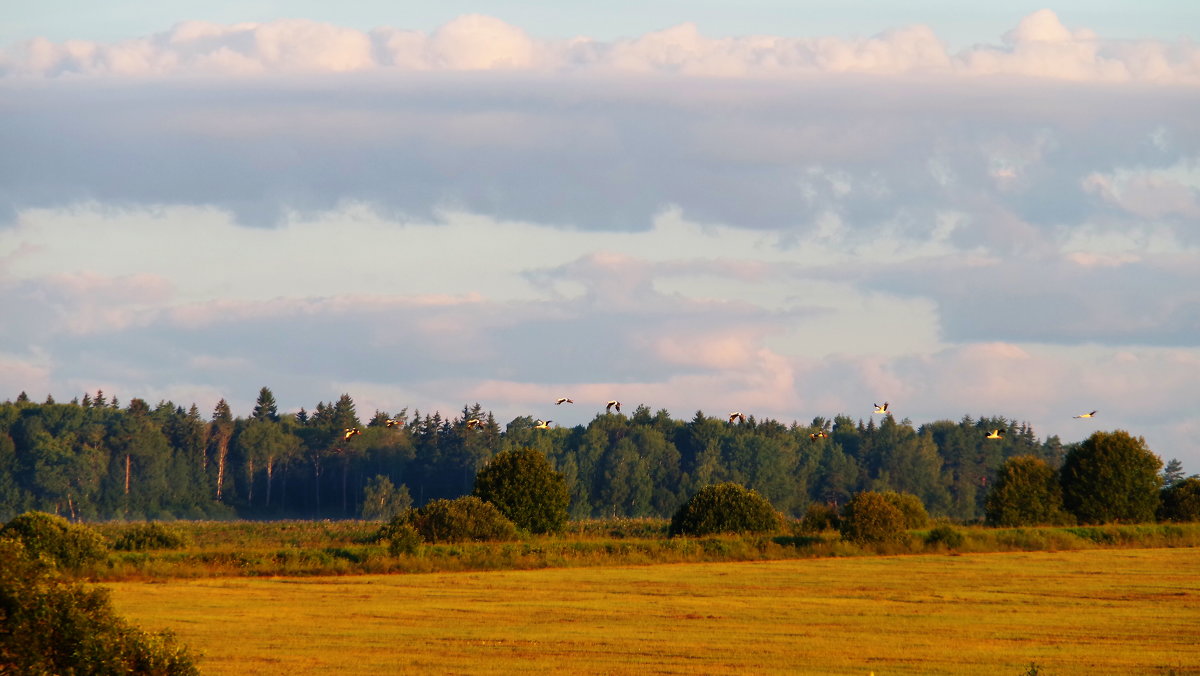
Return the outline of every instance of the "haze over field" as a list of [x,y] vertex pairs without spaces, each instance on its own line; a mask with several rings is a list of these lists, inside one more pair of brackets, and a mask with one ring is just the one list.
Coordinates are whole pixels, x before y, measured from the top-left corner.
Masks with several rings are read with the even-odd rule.
[[739,10],[714,3],[621,5],[606,13],[565,3],[548,17],[521,3],[254,3],[106,4],[54,0],[4,18],[0,38],[0,398],[69,399],[88,391],[211,407],[223,396],[243,415],[265,384],[287,411],[352,394],[361,415],[404,408],[452,413],[477,400],[504,422],[520,414],[582,424],[614,398],[688,418],[698,409],[808,422],[815,415],[869,417],[874,401],[915,422],[1004,414],[1032,423],[1037,434],[1076,442],[1097,429],[1127,428],[1163,457],[1200,472],[1200,418],[1194,410],[1200,367],[1200,11],[1192,3],[1072,2],[959,16],[951,2],[924,3],[924,11],[761,0]]

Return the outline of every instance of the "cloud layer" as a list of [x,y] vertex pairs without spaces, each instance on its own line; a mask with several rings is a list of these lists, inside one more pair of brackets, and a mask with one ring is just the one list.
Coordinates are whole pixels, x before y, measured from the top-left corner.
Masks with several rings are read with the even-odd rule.
[[351,392],[363,412],[406,407],[449,412],[476,400],[505,417],[546,416],[545,403],[570,394],[578,409],[553,411],[563,425],[584,421],[612,396],[686,416],[737,409],[791,421],[843,413],[868,416],[867,404],[884,399],[915,422],[972,415],[1012,415],[1071,442],[1087,435],[1073,414],[1100,408],[1103,424],[1145,434],[1155,450],[1200,470],[1199,423],[1189,408],[1200,373],[1200,57],[1192,42],[1109,41],[1041,10],[987,44],[953,53],[925,26],[899,28],[871,38],[705,37],[689,24],[624,40],[537,39],[495,18],[466,15],[428,34],[389,28],[364,32],[303,20],[227,25],[184,22],[165,33],[117,44],[31,40],[0,56],[0,315],[21,320],[0,322],[0,392],[69,398],[86,390],[212,406],[222,396],[246,411],[263,384],[292,409]]
[[927,27],[919,25],[893,30],[866,39],[800,38],[761,35],[735,38],[705,37],[690,22],[635,38],[604,43],[581,37],[563,40],[538,40],[499,19],[478,14],[461,16],[429,34],[384,26],[368,32],[300,19],[226,25],[195,21],[181,22],[167,32],[114,44],[75,40],[57,44],[38,38],[9,50],[0,65],[6,75],[53,77],[76,74],[132,77],[178,75],[256,75],[266,73],[331,73],[385,69],[409,71],[492,70],[656,72],[708,77],[784,76],[817,73],[933,73],[969,76],[1029,76],[1080,81],[1180,83],[1200,84],[1200,48],[1190,43],[1104,41],[1088,29],[1069,30],[1051,10],[1041,10],[1026,17],[995,46],[976,46],[955,54]]

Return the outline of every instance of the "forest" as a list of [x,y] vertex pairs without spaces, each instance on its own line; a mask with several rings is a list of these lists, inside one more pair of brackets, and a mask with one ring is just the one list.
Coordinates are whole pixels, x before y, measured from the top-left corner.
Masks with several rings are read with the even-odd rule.
[[[349,394],[294,413],[279,413],[272,390],[263,386],[248,417],[235,416],[224,399],[208,415],[164,400],[153,406],[136,397],[123,406],[100,391],[66,403],[33,403],[24,393],[0,405],[0,520],[35,508],[77,520],[346,518],[386,516],[388,511],[470,493],[478,470],[496,453],[525,446],[543,452],[566,477],[571,490],[571,517],[668,517],[701,486],[729,480],[760,492],[784,513],[798,517],[812,502],[840,504],[862,490],[892,490],[916,494],[932,514],[969,522],[981,517],[989,484],[1006,458],[1033,454],[1057,468],[1070,447],[1054,436],[1040,441],[1029,425],[999,416],[936,421],[918,425],[888,415],[861,420],[844,415],[814,419],[808,424],[753,418],[733,422],[698,411],[687,421],[640,404],[631,414],[599,413],[586,425],[540,429],[531,417],[517,417],[502,427],[481,405],[465,406],[453,419],[434,414],[377,411],[363,423]],[[994,428],[1006,431],[1000,439],[986,438]]]

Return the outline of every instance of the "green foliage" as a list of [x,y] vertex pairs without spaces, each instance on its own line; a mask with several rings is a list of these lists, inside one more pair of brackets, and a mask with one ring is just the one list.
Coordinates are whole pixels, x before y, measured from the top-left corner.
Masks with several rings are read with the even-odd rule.
[[187,541],[182,531],[156,522],[134,524],[120,534],[113,542],[112,549],[120,551],[139,551],[169,549],[178,549],[186,546]]
[[33,557],[44,555],[61,567],[70,570],[76,570],[105,559],[108,553],[104,538],[98,533],[87,526],[72,524],[62,517],[42,512],[32,511],[16,516],[0,529],[0,540],[7,539],[19,540],[28,554]]
[[1158,513],[1158,520],[1163,521],[1186,522],[1195,522],[1200,521],[1200,478],[1190,477],[1185,479],[1177,480],[1162,491],[1162,498]]
[[1071,522],[1072,518],[1063,507],[1062,489],[1058,476],[1045,460],[1029,455],[1010,457],[1001,467],[986,500],[985,517],[989,526],[1005,526],[1060,525]]
[[961,531],[948,524],[942,524],[932,529],[927,535],[925,539],[926,544],[932,546],[940,546],[949,549],[958,549],[964,545],[966,538]]
[[200,673],[186,649],[176,643],[170,634],[148,634],[129,625],[116,615],[104,589],[88,589],[67,577],[41,559],[33,558],[19,540],[0,538],[0,672],[26,674],[152,674],[164,676],[189,675]]
[[891,542],[897,542],[903,539],[906,529],[905,515],[895,504],[881,493],[869,491],[856,494],[843,509],[839,528],[842,538],[856,544],[869,544]]
[[570,498],[569,488],[562,473],[555,470],[544,454],[526,447],[499,453],[477,473],[473,495],[496,506],[504,515],[519,527],[534,533],[558,532],[567,521]]
[[930,519],[925,507],[918,496],[912,494],[893,491],[885,491],[880,494],[900,511],[903,516],[906,529],[916,529],[925,528],[928,524]]
[[388,538],[388,551],[391,556],[412,555],[419,552],[422,542],[422,538],[419,532],[409,523],[401,523],[390,530]]
[[412,526],[421,536],[424,541],[435,543],[447,543],[473,541],[503,541],[516,539],[516,526],[493,505],[474,496],[465,496],[454,500],[442,499],[431,502],[417,510],[410,510],[400,518]]
[[800,521],[800,531],[807,533],[818,533],[828,530],[836,530],[839,525],[840,518],[837,508],[833,505],[826,503],[811,503]]
[[703,487],[673,515],[668,532],[670,536],[695,536],[724,533],[757,533],[778,531],[782,526],[782,519],[767,499],[757,492],[732,482],[724,482]]
[[397,489],[388,477],[381,475],[376,475],[367,481],[365,489],[361,515],[363,519],[372,520],[389,520],[412,507],[412,499],[407,486],[403,484]]
[[1159,502],[1160,479],[1158,472],[1162,465],[1161,460],[1146,447],[1144,439],[1132,436],[1122,429],[1111,432],[1096,432],[1067,454],[1060,472],[1064,505],[1081,523],[1088,524],[1116,522],[1142,523],[1153,521]]

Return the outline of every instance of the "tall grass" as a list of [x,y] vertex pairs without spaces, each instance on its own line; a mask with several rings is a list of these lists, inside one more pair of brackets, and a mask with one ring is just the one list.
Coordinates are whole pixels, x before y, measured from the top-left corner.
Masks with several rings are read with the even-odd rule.
[[[881,555],[1073,550],[1103,548],[1191,547],[1200,545],[1200,524],[1165,524],[993,529],[942,525],[930,530],[912,531],[898,542],[859,546],[841,540],[834,531],[820,534],[728,535],[694,538],[667,538],[666,521],[659,518],[575,521],[561,535],[525,536],[514,542],[486,543],[423,544],[404,554],[390,555],[387,543],[373,540],[381,524],[367,521],[175,522],[169,526],[183,535],[184,546],[173,549],[111,552],[107,560],[86,571],[92,579],[107,580],[252,576],[304,576],[486,570],[770,560]],[[104,524],[97,527],[111,541],[120,541],[125,533],[139,528],[139,524]]]

